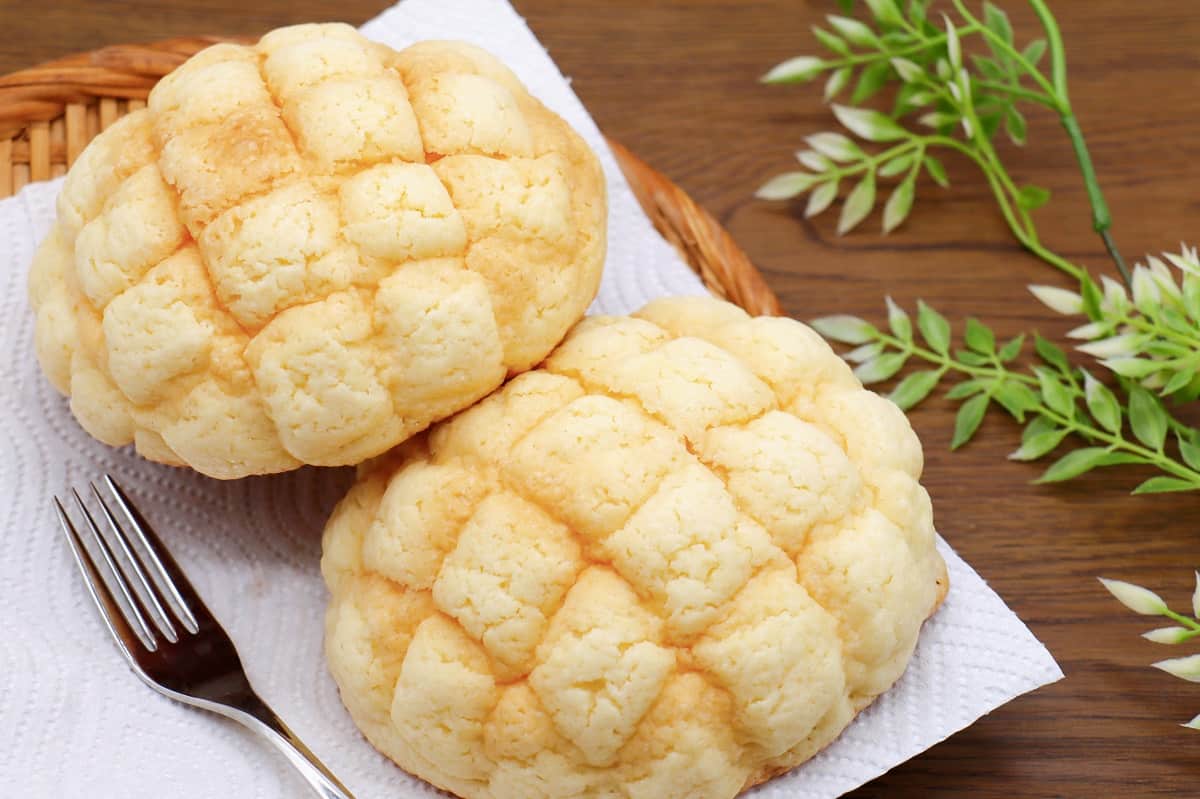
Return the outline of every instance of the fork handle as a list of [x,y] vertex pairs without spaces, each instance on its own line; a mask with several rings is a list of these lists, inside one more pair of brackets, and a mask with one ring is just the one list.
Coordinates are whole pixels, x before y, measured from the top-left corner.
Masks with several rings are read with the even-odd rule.
[[319,759],[256,694],[251,701],[241,703],[239,708],[222,708],[220,712],[232,719],[238,721],[267,740],[284,755],[321,799],[355,799],[352,795]]

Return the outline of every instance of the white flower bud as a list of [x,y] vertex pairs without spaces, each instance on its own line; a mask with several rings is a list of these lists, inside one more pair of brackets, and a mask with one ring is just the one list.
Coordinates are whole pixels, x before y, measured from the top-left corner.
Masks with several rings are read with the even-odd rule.
[[768,83],[801,82],[809,80],[814,77],[825,67],[825,63],[822,59],[812,56],[799,56],[780,63],[763,76],[762,81]]
[[1198,715],[1189,722],[1179,726],[1195,730],[1200,730],[1200,715]]
[[1147,256],[1147,262],[1156,282],[1163,294],[1175,300],[1180,300],[1182,296],[1181,290],[1168,266],[1160,259],[1154,256]]
[[1122,605],[1142,615],[1162,615],[1168,608],[1165,602],[1154,592],[1128,582],[1103,578],[1098,578],[1104,586]]
[[1133,355],[1137,352],[1138,336],[1127,333],[1096,341],[1077,347],[1079,351],[1097,358],[1114,358]]
[[1191,632],[1186,628],[1178,626],[1172,626],[1154,629],[1142,634],[1142,637],[1154,643],[1167,644],[1179,644],[1191,637]]
[[1066,335],[1070,338],[1090,341],[1104,334],[1108,331],[1108,326],[1101,322],[1094,322],[1071,329]]
[[1197,258],[1197,252],[1195,247],[1189,248],[1181,242],[1181,251],[1179,254],[1169,253],[1164,253],[1164,257],[1183,272],[1195,275],[1200,275],[1200,259]]
[[1103,311],[1121,313],[1128,307],[1129,300],[1124,288],[1121,284],[1107,276],[1102,276],[1101,279],[1104,290],[1104,296],[1101,305]]
[[1157,283],[1149,269],[1139,264],[1134,270],[1132,278],[1132,288],[1133,300],[1136,307],[1144,311],[1159,304],[1162,298]]
[[1192,682],[1200,682],[1200,654],[1190,656],[1168,659],[1151,664],[1157,668],[1179,678]]
[[1028,288],[1039,301],[1056,312],[1065,315],[1073,315],[1082,313],[1084,309],[1081,295],[1061,288],[1043,285],[1029,285]]

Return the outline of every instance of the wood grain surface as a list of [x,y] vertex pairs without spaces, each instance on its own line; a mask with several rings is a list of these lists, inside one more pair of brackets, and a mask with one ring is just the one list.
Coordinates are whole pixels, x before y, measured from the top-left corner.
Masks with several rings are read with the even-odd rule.
[[[805,222],[794,208],[752,200],[753,189],[772,173],[788,168],[803,135],[831,127],[831,118],[812,87],[772,88],[758,85],[755,78],[780,59],[815,49],[807,29],[834,6],[831,1],[707,0],[696,2],[515,0],[604,130],[675,179],[724,222],[780,294],[789,313],[802,319],[840,311],[879,319],[885,293],[909,305],[924,297],[956,321],[977,314],[1006,335],[1033,328],[1060,337],[1066,328],[1023,290],[1028,282],[1067,283],[1013,243],[980,180],[967,163],[948,158],[954,186],[949,191],[922,184],[914,214],[896,234],[879,237],[877,216],[848,238],[836,237],[834,214]],[[1131,580],[1157,589],[1177,606],[1186,607],[1200,548],[1200,502],[1195,495],[1128,496],[1143,474],[1110,470],[1061,487],[1031,487],[1036,468],[1004,460],[1018,442],[1018,429],[1004,418],[988,417],[977,441],[958,453],[948,452],[954,407],[936,398],[911,415],[926,447],[926,484],[933,496],[938,528],[1048,645],[1067,673],[1067,680],[1019,699],[856,793],[853,797],[1143,797],[1200,795],[1200,734],[1174,726],[1200,711],[1200,689],[1145,667],[1166,651],[1137,638],[1151,624],[1124,611],[1095,583],[1097,574]],[[1200,21],[1193,4],[1158,0],[1059,0],[1053,3],[1068,43],[1072,95],[1115,218],[1115,237],[1128,258],[1195,240],[1200,180]],[[379,0],[257,0],[253,3],[152,0],[0,2],[0,72],[106,44],[199,33],[256,34],[281,24],[336,17],[358,24],[383,8]],[[1035,217],[1048,245],[1097,270],[1110,270],[1090,226],[1086,202],[1066,140],[1048,114],[1032,114],[1028,149],[1004,148],[1015,175],[1051,187],[1054,200]],[[1019,0],[1005,0],[1020,38],[1035,31]]]

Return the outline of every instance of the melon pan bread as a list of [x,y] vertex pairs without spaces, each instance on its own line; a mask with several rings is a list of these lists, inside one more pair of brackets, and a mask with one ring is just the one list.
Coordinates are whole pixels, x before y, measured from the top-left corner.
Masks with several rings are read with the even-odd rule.
[[332,673],[353,719],[375,746],[407,770],[466,799],[726,799],[812,757],[901,675],[915,647],[920,627],[945,596],[948,575],[937,551],[929,496],[921,486],[922,448],[900,409],[865,389],[816,333],[794,320],[750,317],[736,307],[710,298],[657,300],[633,317],[584,319],[538,370],[519,376],[479,404],[360,469],[359,480],[332,515],[325,532],[322,567],[332,598],[326,621],[326,649]]
[[57,223],[36,256],[29,279],[41,365],[88,433],[113,446],[134,443],[143,456],[225,478],[287,470],[303,464],[351,465],[380,453],[492,391],[507,377],[539,363],[583,314],[597,290],[604,257],[606,213],[603,176],[594,154],[568,125],[530,96],[511,72],[485,51],[461,43],[423,42],[399,52],[369,41],[346,25],[326,24],[276,29],[254,46],[219,44],[196,55],[154,87],[146,109],[129,114],[95,139],[70,170],[59,198]]

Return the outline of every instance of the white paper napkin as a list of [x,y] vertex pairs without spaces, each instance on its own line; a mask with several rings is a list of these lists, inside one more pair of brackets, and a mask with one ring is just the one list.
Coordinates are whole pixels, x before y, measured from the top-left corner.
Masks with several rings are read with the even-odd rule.
[[[267,700],[361,799],[431,796],[436,792],[392,766],[360,738],[343,709],[320,654],[325,593],[318,571],[319,537],[324,519],[353,476],[350,470],[307,470],[225,483],[143,461],[128,451],[114,451],[88,438],[39,371],[32,352],[33,320],[25,298],[26,271],[37,243],[51,225],[57,182],[29,187],[0,205],[0,511],[3,532],[0,582],[0,796],[57,799],[195,799],[304,797],[305,789],[279,757],[231,723],[158,697],[129,673],[100,626],[50,513],[49,497],[109,470],[131,490],[235,639],[254,683]],[[757,790],[759,799],[828,799],[867,782],[1013,698],[1063,676],[1052,657],[1002,601],[943,541],[952,587],[944,606],[926,626],[915,656],[901,682],[860,716],[831,748],[801,768]],[[655,296],[703,292],[698,281],[644,218],[595,125],[543,48],[507,3],[464,0],[408,0],[365,25],[364,33],[398,48],[424,38],[458,38],[481,44],[505,60],[536,95],[569,121],[600,154],[608,179],[611,209],[607,270],[594,311],[629,312]]]

